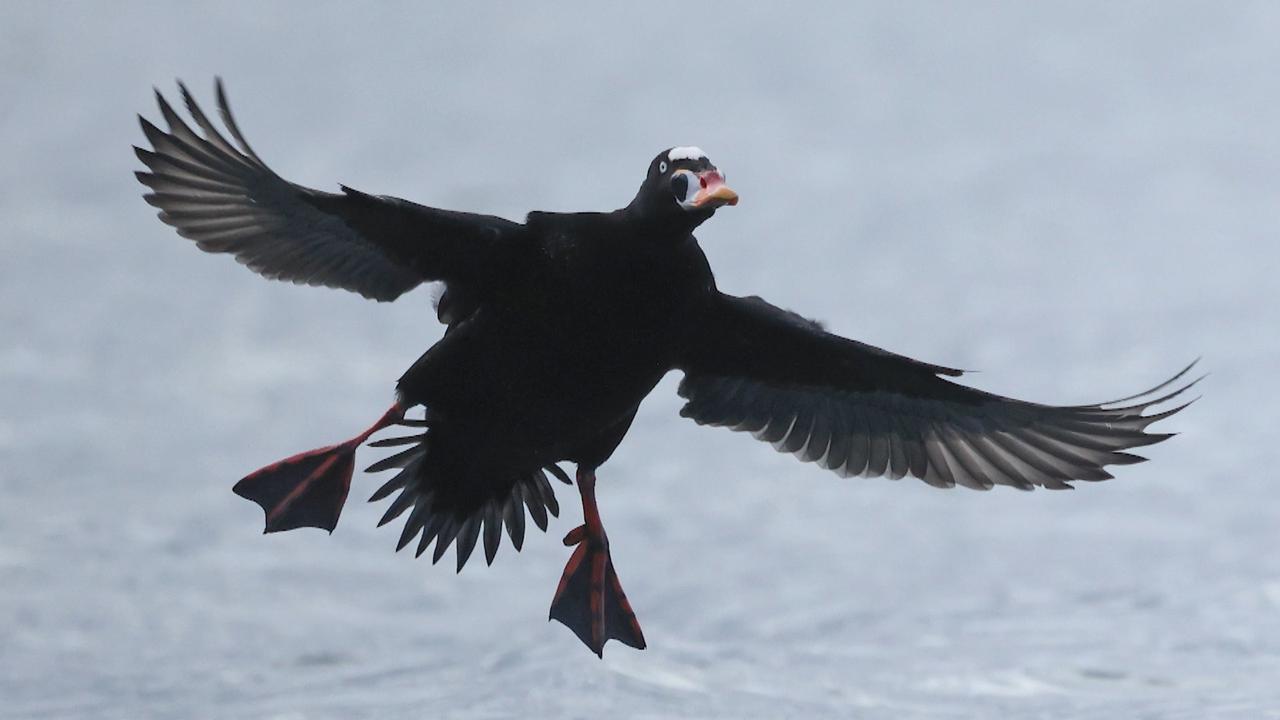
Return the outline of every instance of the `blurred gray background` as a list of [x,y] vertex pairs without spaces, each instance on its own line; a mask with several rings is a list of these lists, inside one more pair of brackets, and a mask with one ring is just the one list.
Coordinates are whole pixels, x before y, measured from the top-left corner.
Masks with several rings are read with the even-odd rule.
[[[740,3],[646,3],[642,13],[568,3],[441,7],[264,2],[212,7],[5,2],[0,11],[0,718],[179,718],[546,717],[847,718],[1280,717],[1280,560],[1275,493],[1280,211],[1280,7],[1273,3],[841,3],[798,10]],[[392,552],[398,531],[373,527],[382,509],[362,503],[378,481],[359,475],[337,533],[304,530],[261,537],[261,510],[229,492],[232,482],[265,462],[349,436],[382,412],[400,372],[440,335],[424,289],[386,306],[343,293],[262,281],[226,258],[205,255],[157,221],[133,178],[137,112],[158,119],[150,89],[180,77],[211,103],[213,75],[222,74],[249,141],[287,179],[330,190],[338,182],[439,206],[521,217],[528,209],[610,209],[628,202],[654,152],[677,143],[702,145],[744,198],[698,232],[724,290],[762,296],[825,321],[833,330],[934,362],[982,370],[974,385],[1043,402],[1086,403],[1137,392],[1204,354],[1204,400],[1162,427],[1183,433],[1111,482],[1062,493],[938,491],[916,481],[842,480],[731,432],[699,428],[677,417],[676,375],[661,383],[601,478],[600,496],[618,568],[652,647],[641,653],[611,643],[601,663],[545,613],[567,553],[558,538],[580,520],[574,491],[561,489],[562,515],[549,532],[462,573]]]

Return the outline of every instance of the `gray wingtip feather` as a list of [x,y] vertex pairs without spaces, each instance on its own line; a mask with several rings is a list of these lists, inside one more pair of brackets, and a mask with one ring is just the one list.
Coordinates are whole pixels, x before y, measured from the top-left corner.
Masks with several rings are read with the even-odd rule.
[[251,158],[262,165],[262,161],[242,134],[230,108],[221,76],[215,76],[215,91],[219,112],[228,130],[243,152]]

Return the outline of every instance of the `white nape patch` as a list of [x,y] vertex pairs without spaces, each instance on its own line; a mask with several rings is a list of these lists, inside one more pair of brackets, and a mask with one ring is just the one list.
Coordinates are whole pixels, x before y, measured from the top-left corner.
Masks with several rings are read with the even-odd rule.
[[707,157],[706,153],[701,149],[695,146],[682,146],[673,148],[668,153],[668,159],[673,162],[681,160],[693,160],[702,159]]

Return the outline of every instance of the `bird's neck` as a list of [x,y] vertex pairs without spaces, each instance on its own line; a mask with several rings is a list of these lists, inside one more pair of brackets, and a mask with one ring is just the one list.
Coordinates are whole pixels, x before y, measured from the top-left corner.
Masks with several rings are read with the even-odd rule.
[[629,205],[616,211],[615,215],[622,221],[622,225],[631,229],[638,235],[650,240],[668,239],[677,243],[687,240],[698,226],[709,217],[710,213],[686,213],[682,211],[676,213],[656,211],[647,207],[638,198]]

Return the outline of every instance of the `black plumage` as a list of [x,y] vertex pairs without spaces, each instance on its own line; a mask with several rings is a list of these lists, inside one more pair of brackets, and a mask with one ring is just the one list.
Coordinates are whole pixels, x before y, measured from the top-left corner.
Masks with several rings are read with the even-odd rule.
[[[184,86],[179,88],[198,134],[156,93],[167,130],[140,120],[152,149],[135,149],[149,171],[137,173],[161,219],[207,252],[229,254],[264,277],[346,289],[380,301],[390,301],[426,281],[445,283],[436,311],[447,331],[397,382],[397,402],[374,426],[346,442],[295,456],[248,475],[234,489],[264,507],[268,532],[308,525],[333,530],[348,492],[355,449],[382,428],[398,424],[410,433],[370,443],[398,450],[367,469],[397,471],[369,499],[391,499],[380,524],[406,516],[396,549],[412,546],[439,561],[454,544],[459,571],[478,546],[492,563],[504,530],[518,551],[524,543],[526,513],[542,531],[559,509],[549,475],[572,483],[557,463],[575,462],[586,522],[565,538],[574,551],[551,610],[598,654],[608,638],[642,648],[645,642],[613,568],[594,498],[595,469],[609,458],[629,428],[641,401],[667,371],[681,370],[685,418],[747,432],[785,452],[843,475],[917,477],[934,486],[1069,488],[1072,481],[1108,479],[1106,468],[1142,460],[1127,451],[1168,438],[1145,429],[1185,406],[1144,414],[1188,389],[1187,369],[1149,392],[1114,403],[1061,407],[1018,401],[958,385],[959,370],[920,362],[827,332],[821,325],[757,299],[722,294],[692,232],[719,207],[737,202],[722,175],[697,148],[673,148],[653,158],[637,196],[626,207],[607,213],[530,213],[523,224],[491,216],[443,210],[342,187],[339,193],[318,192],[283,180],[251,149],[234,121],[219,82],[216,101],[230,141],[209,121]],[[425,408],[420,419],[405,415],[414,407]]]

